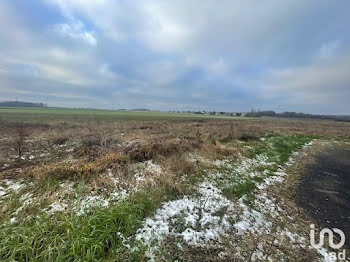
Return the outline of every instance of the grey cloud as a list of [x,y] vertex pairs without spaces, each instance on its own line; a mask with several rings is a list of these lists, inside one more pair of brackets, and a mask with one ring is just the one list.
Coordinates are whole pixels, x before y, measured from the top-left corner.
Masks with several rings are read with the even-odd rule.
[[304,110],[315,112],[345,113],[350,110],[344,99],[349,93],[349,62],[350,42],[348,16],[350,5],[348,1],[290,0],[285,1],[271,0],[261,3],[251,0],[228,1],[196,0],[163,1],[149,0],[142,1],[46,0],[39,2],[44,14],[47,7],[58,17],[46,24],[45,16],[33,22],[32,16],[16,16],[16,10],[21,10],[21,3],[5,0],[0,3],[0,37],[5,40],[0,42],[0,88],[2,96],[19,95],[35,98],[46,99],[56,105],[102,107],[151,107],[155,109],[198,108],[224,110],[248,110],[252,107],[287,110]]

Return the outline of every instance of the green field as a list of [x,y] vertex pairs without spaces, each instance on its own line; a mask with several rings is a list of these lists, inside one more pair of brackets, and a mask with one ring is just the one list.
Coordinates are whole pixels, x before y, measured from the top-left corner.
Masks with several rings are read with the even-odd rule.
[[232,119],[236,117],[228,116],[204,115],[189,113],[157,112],[152,111],[127,111],[109,110],[87,109],[52,108],[24,108],[4,107],[0,107],[0,121],[12,122],[21,121],[19,122],[43,123],[55,121],[61,122],[74,123],[78,122],[80,123],[88,121],[105,121],[134,120],[148,121],[157,120],[185,120],[208,119]]

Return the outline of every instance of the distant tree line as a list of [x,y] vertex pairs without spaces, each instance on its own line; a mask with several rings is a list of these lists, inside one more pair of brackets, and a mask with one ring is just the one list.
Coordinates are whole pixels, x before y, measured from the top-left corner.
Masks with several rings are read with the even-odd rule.
[[19,101],[6,101],[4,102],[0,102],[0,106],[5,107],[47,107],[47,104],[41,103],[35,103]]
[[350,115],[318,115],[302,113],[292,112],[287,112],[277,113],[273,111],[256,111],[252,110],[251,112],[247,113],[246,114],[247,117],[279,117],[298,118],[319,119],[327,119],[339,121],[350,121]]

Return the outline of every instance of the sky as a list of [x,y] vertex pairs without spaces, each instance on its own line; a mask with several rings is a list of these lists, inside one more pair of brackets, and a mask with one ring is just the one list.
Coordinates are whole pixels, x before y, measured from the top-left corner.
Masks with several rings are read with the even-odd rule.
[[178,0],[0,0],[0,100],[15,100],[48,103],[49,106],[118,109],[146,108],[156,110],[185,110],[248,111],[252,109],[303,112],[317,114],[350,114],[350,0],[344,0]]

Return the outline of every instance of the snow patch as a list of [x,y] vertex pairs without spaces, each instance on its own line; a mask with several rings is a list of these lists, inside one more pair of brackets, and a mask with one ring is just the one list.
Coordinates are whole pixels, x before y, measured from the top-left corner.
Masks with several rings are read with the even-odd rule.
[[36,199],[36,198],[32,196],[34,195],[30,193],[26,193],[22,195],[19,199],[22,203],[22,204],[14,213],[14,215],[17,215],[24,209],[29,205],[33,203]]
[[4,189],[6,188],[3,188],[1,185],[0,188],[0,203],[2,201],[2,197],[6,195],[7,193],[8,192]]
[[26,185],[22,182],[24,181],[19,181],[15,182],[11,180],[6,180],[5,183],[7,186],[7,190],[11,190],[17,193],[18,192]]
[[232,227],[227,218],[234,216],[235,212],[234,205],[231,201],[222,196],[221,191],[212,184],[208,182],[202,182],[198,188],[198,197],[192,197],[186,196],[181,199],[164,203],[162,207],[158,210],[153,218],[147,218],[144,222],[144,226],[137,231],[136,239],[141,240],[150,248],[153,242],[160,243],[169,236],[180,238],[188,244],[196,246],[204,246],[213,241],[220,241],[222,235],[225,235],[227,231]]
[[85,213],[90,209],[94,207],[102,207],[107,208],[110,204],[109,200],[102,198],[104,197],[98,196],[87,196],[80,200],[80,201],[76,207],[75,208],[77,212],[78,215],[81,215]]
[[48,214],[51,215],[57,212],[61,212],[65,211],[68,205],[64,203],[60,202],[55,202],[53,203],[46,209]]
[[[233,167],[230,161],[226,160],[217,160],[212,163],[218,167],[224,166],[228,167],[232,167],[232,172],[226,173],[216,173],[208,174],[207,181],[203,182],[197,186],[195,193],[191,196],[185,196],[181,199],[163,203],[162,207],[158,209],[153,217],[145,219],[142,227],[137,231],[136,239],[141,241],[146,245],[148,258],[153,259],[163,241],[171,237],[182,240],[188,245],[195,246],[207,246],[212,244],[220,246],[222,240],[233,235],[242,236],[250,236],[250,234],[260,235],[264,234],[269,235],[274,224],[273,219],[279,219],[283,211],[274,198],[266,194],[265,189],[274,184],[283,182],[286,175],[284,167],[279,167],[277,171],[271,176],[266,177],[259,185],[253,205],[246,206],[244,196],[237,201],[232,201],[223,196],[222,192],[217,186],[217,180],[221,182],[232,176],[236,176],[242,179],[252,178],[257,176],[263,177],[268,175],[271,165],[277,164],[270,161],[266,155],[258,155],[253,159],[242,158],[239,164]],[[299,243],[300,246],[306,246],[306,238],[285,229],[279,229],[278,233],[287,237],[291,243]],[[262,244],[258,244],[251,257],[253,261],[260,261],[264,259],[264,249]],[[295,157],[298,153],[296,151],[288,161],[286,166],[291,165]],[[188,156],[190,161],[198,161],[198,157]],[[313,144],[308,143],[304,148]]]

